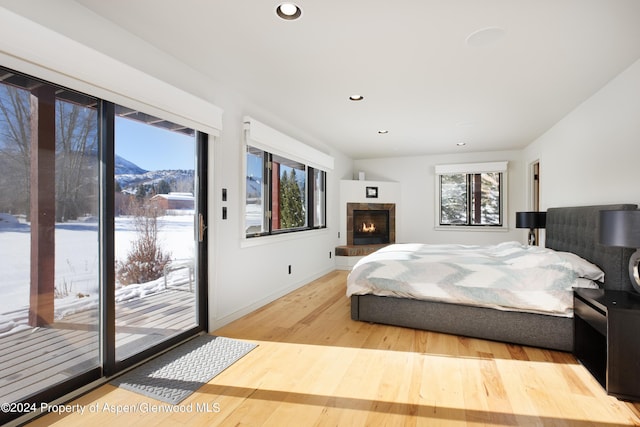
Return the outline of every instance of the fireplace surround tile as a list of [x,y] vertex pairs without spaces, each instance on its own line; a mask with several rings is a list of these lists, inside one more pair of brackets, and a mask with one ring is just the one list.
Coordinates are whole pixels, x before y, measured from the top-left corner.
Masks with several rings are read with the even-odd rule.
[[346,233],[347,246],[354,246],[354,234],[353,229],[354,223],[353,219],[355,210],[386,210],[389,214],[389,244],[395,243],[396,239],[395,224],[396,217],[395,212],[395,203],[347,203],[346,224],[347,228]]

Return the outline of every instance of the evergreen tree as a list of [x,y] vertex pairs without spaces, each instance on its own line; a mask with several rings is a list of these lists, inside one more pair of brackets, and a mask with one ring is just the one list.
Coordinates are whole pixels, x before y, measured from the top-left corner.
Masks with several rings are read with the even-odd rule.
[[300,227],[305,226],[305,213],[303,199],[303,195],[297,181],[295,169],[292,169],[289,175],[286,171],[282,174],[280,184],[280,225],[282,229]]
[[136,189],[136,195],[135,195],[138,200],[142,200],[146,197],[147,193],[147,187],[143,184],[139,184]]
[[169,183],[164,179],[163,179],[158,182],[157,187],[157,194],[167,194],[171,192],[171,187]]

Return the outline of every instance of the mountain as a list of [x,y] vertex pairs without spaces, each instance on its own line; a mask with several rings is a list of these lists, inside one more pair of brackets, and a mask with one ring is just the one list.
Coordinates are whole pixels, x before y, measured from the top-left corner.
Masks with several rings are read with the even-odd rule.
[[193,192],[195,170],[166,170],[148,171],[141,168],[132,162],[116,155],[115,168],[115,179],[122,191],[127,193],[136,194],[137,188],[141,185],[148,187],[154,187],[161,181],[166,181],[170,186],[172,191]]
[[143,174],[149,171],[141,168],[135,164],[127,160],[120,156],[116,155],[115,158],[115,175],[134,174]]

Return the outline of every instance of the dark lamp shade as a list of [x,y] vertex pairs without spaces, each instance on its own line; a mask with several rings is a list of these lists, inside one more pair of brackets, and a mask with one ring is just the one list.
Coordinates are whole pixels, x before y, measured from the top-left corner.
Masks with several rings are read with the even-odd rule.
[[534,229],[545,228],[546,224],[546,212],[529,211],[527,212],[516,212],[516,228],[525,228]]
[[632,248],[640,248],[640,210],[604,210],[600,212],[600,227],[599,240],[602,245],[608,246]]

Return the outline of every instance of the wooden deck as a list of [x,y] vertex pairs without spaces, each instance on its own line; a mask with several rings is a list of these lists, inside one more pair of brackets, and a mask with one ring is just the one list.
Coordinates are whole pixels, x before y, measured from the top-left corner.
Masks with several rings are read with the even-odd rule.
[[[99,310],[95,308],[70,315],[48,327],[33,328],[0,338],[0,402],[11,402],[99,366]],[[195,325],[195,293],[181,290],[167,289],[168,290],[142,298],[116,304],[116,358],[121,360],[146,347]]]

